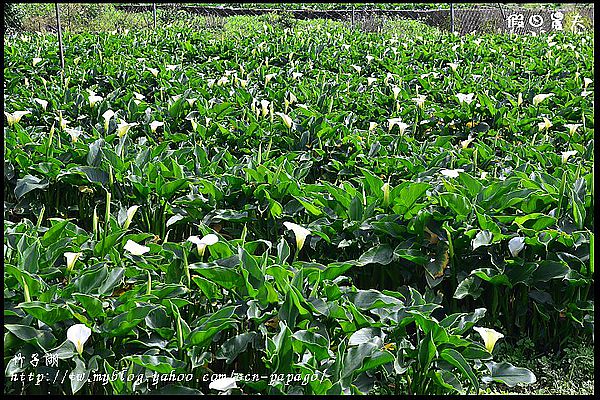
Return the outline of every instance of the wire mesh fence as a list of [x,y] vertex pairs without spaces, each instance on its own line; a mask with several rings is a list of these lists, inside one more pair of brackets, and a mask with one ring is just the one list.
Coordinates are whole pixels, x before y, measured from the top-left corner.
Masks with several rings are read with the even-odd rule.
[[[291,3],[285,4],[259,3],[157,3],[82,4],[66,3],[60,5],[60,16],[63,30],[67,32],[112,30],[151,29],[181,24],[199,29],[219,29],[228,18],[241,16],[270,17],[281,23],[291,23],[295,20],[324,19],[341,22],[353,29],[379,33],[399,20],[412,20],[443,31],[453,31],[462,35],[467,34],[505,33],[532,34],[563,30],[578,31],[594,29],[594,3],[518,4],[484,3],[364,3],[360,4],[326,3]],[[57,27],[53,4],[24,4],[25,15],[19,29],[26,31],[56,31]],[[5,5],[5,33],[7,30],[6,21],[11,20]]]

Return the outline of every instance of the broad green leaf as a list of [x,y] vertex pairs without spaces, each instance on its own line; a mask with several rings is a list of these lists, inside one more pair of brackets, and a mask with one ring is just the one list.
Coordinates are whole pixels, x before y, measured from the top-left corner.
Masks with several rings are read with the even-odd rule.
[[507,362],[496,363],[496,362],[491,361],[484,364],[489,368],[490,376],[484,376],[482,379],[485,383],[496,382],[504,383],[510,387],[513,387],[519,384],[531,384],[536,382],[536,377],[531,371],[525,368],[518,368]]

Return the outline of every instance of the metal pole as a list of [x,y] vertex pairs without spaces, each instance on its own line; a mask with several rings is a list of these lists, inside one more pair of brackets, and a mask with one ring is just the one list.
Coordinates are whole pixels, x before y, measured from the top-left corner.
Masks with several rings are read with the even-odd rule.
[[453,3],[450,3],[450,24],[451,32],[454,32],[455,30],[455,24],[454,11],[454,7]]
[[351,28],[354,29],[354,25],[355,13],[354,5],[352,5],[351,22]]
[[60,19],[60,15],[59,6],[57,2],[55,2],[55,6],[56,18],[58,34],[59,45],[60,55],[61,68],[64,73],[64,56],[62,38],[62,31]]
[[156,3],[153,3],[153,19],[154,29],[156,30],[157,23],[156,12]]
[[502,9],[502,4],[500,3],[498,3],[498,5],[500,9],[502,16],[503,20],[506,20],[506,16],[505,15],[503,7]]

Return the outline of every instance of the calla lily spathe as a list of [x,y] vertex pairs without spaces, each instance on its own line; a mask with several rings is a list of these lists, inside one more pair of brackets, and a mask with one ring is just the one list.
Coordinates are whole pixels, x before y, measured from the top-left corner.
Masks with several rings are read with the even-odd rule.
[[458,177],[460,172],[464,172],[464,169],[459,169],[443,169],[439,172],[443,175],[447,177],[453,178],[457,178]]
[[292,129],[291,128],[293,124],[293,120],[287,115],[283,113],[279,112],[275,113],[275,114],[281,117],[284,123],[288,129]]
[[132,254],[138,256],[140,256],[150,251],[150,248],[146,246],[141,245],[131,240],[128,240],[124,246],[124,250],[126,250]]
[[157,131],[158,127],[160,127],[164,125],[164,122],[158,121],[154,121],[150,123],[151,132],[154,133]]
[[92,107],[93,108],[96,103],[103,100],[103,97],[101,96],[95,95],[97,94],[93,91],[88,89],[88,94],[89,92],[88,100],[91,108]]
[[37,98],[35,98],[34,101],[42,106],[45,112],[46,111],[48,103],[48,101]]
[[270,74],[265,75],[265,85],[266,85],[277,75],[274,73]]
[[117,133],[120,138],[126,135],[130,128],[135,126],[138,124],[136,123],[127,123],[126,121],[122,120],[121,120],[119,124],[117,126]]
[[197,249],[199,256],[203,256],[204,253],[207,246],[213,245],[219,241],[219,239],[217,235],[211,233],[205,236],[201,239],[197,236],[191,236],[186,240],[197,245]]
[[387,182],[383,184],[381,188],[383,192],[383,202],[385,207],[387,207],[389,204],[390,192],[390,186],[388,182]]
[[485,347],[491,354],[496,343],[499,339],[504,337],[504,335],[492,329],[480,327],[474,327],[473,329],[482,337]]
[[423,108],[424,107],[424,103],[426,99],[426,96],[424,95],[418,95],[418,96],[412,99],[412,100],[416,102],[416,103],[419,108]]
[[458,63],[447,63],[445,64],[451,68],[453,72],[456,72],[458,65]]
[[64,130],[66,129],[69,123],[69,121],[64,118],[63,119],[62,112],[59,111],[59,116],[55,117],[55,121],[56,119],[59,123],[60,128]]
[[544,130],[548,130],[549,128],[553,126],[551,121],[549,120],[545,117],[543,117],[543,122],[538,123],[538,127],[540,131]]
[[456,94],[456,98],[457,97],[460,104],[467,103],[467,104],[471,104],[474,98],[474,93],[465,94],[461,93]]
[[296,239],[297,251],[299,252],[302,248],[305,242],[307,236],[311,234],[311,231],[301,226],[291,222],[285,222],[283,224],[288,230],[292,230],[294,234]]
[[393,119],[388,119],[388,131],[392,131],[391,130],[396,124],[400,130],[400,134],[403,135],[406,129],[409,125],[403,122],[402,122],[400,118],[391,118]]
[[134,206],[129,207],[126,214],[127,215],[123,225],[123,229],[128,229],[128,228],[132,221],[135,214],[139,207],[138,205],[134,205]]
[[81,355],[83,351],[83,347],[86,341],[88,340],[92,333],[90,328],[83,324],[77,324],[70,327],[67,331],[67,339],[75,345],[77,352]]
[[262,116],[265,117],[268,113],[269,112],[268,108],[270,104],[271,103],[267,100],[261,100],[261,106]]
[[81,130],[77,129],[66,128],[65,130],[71,137],[71,139],[73,143],[77,142],[79,136],[83,133]]
[[32,113],[29,111],[16,111],[12,113],[12,114],[5,111],[4,113],[7,119],[8,125],[12,126],[20,121],[22,117]]
[[67,264],[66,267],[67,271],[72,271],[77,260],[81,257],[82,253],[80,252],[75,253],[73,252],[65,252],[64,255]]
[[235,378],[226,377],[224,378],[216,379],[209,384],[209,389],[216,390],[220,392],[224,392],[231,389],[236,388],[237,388],[237,386]]
[[578,128],[582,126],[582,124],[565,124],[564,126],[568,128],[569,130],[569,134],[572,135],[575,133]]
[[102,116],[104,120],[104,126],[105,132],[108,132],[108,129],[111,118],[115,115],[114,111],[113,111],[110,109],[109,109],[105,111]]
[[553,93],[550,93],[546,94],[539,94],[533,97],[533,105],[536,106],[537,106],[542,102],[548,98],[554,95]]
[[577,151],[573,150],[572,151],[568,151],[564,152],[561,153],[561,161],[564,163],[566,163],[570,157],[576,155],[577,153]]

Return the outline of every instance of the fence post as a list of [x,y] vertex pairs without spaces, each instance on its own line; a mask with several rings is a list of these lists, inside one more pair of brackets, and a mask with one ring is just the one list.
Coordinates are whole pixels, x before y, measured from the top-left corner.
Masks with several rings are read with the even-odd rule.
[[156,30],[157,23],[156,12],[156,3],[153,3],[153,20],[154,30]]
[[351,29],[354,29],[355,12],[354,4],[352,5],[351,20]]
[[450,3],[450,29],[452,33],[455,31],[455,24],[454,11],[454,7],[453,3]]
[[62,31],[60,19],[60,14],[58,2],[55,2],[55,9],[57,26],[58,34],[59,46],[60,56],[61,68],[64,73],[64,56],[62,38]]

